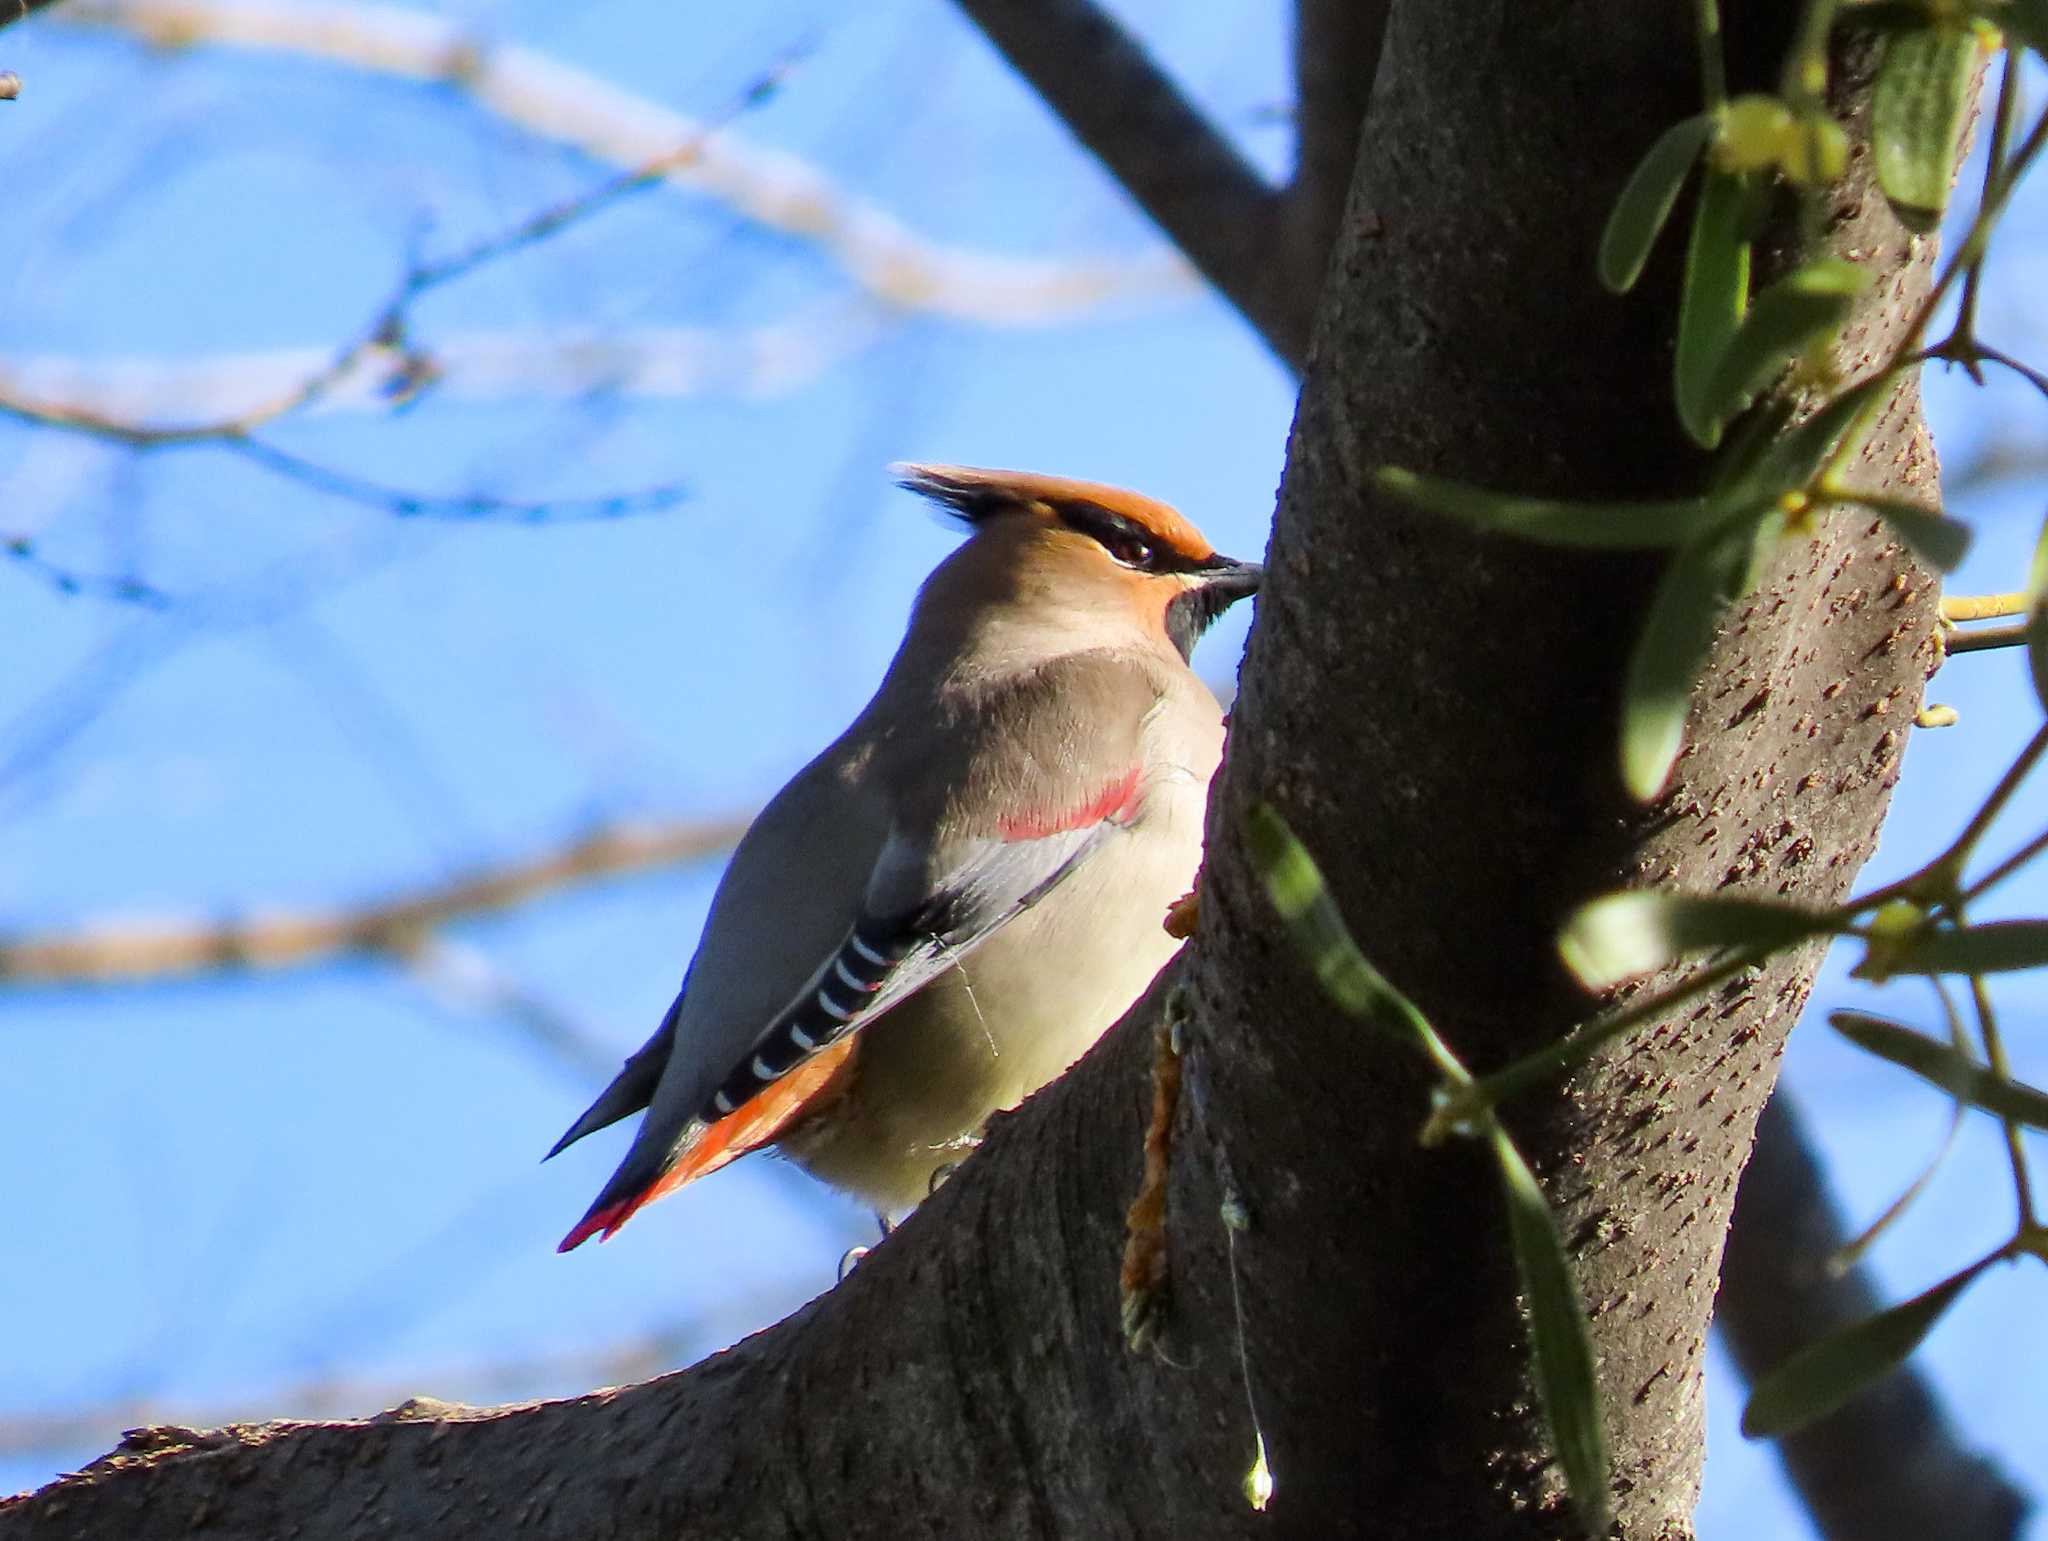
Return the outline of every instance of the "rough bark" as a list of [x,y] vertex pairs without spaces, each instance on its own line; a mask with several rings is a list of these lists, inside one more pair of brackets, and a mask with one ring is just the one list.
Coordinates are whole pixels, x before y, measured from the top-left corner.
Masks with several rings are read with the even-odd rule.
[[[1464,536],[1375,497],[1368,472],[1389,461],[1530,491],[1597,497],[1681,491],[1698,469],[1662,423],[1662,318],[1594,293],[1577,233],[1599,228],[1618,122],[1668,122],[1690,91],[1681,15],[1557,19],[1509,9],[1482,26],[1446,7],[1397,14],[1303,397],[1217,820],[1231,830],[1255,798],[1276,802],[1332,873],[1356,936],[1477,1067],[1495,1065],[1560,1033],[1586,1009],[1563,977],[1549,940],[1575,902],[1623,881],[1837,900],[1872,846],[1930,654],[1932,586],[1872,521],[1841,519],[1794,547],[1722,632],[1695,704],[1691,749],[1663,806],[1639,816],[1615,788],[1616,674],[1643,597],[1643,570]],[[1264,1235],[1320,1241],[1247,1250],[1253,1358],[1272,1378],[1265,1397],[1356,1433],[1275,1458],[1321,1491],[1352,1488],[1383,1534],[1466,1537],[1540,1533],[1554,1493],[1522,1368],[1495,1193],[1482,1162],[1415,1148],[1423,1091],[1411,1066],[1333,1015],[1306,1010],[1237,844],[1214,841],[1195,981],[1208,1028],[1196,1052],[1214,1104],[1239,1108],[1260,1149],[1238,1163]],[[1627,1534],[1683,1534],[1697,1490],[1703,1340],[1734,1187],[1783,1040],[1811,984],[1812,951],[1775,963],[1643,1033],[1553,1097],[1509,1112],[1546,1174],[1590,1305],[1616,1446],[1618,1503]],[[1832,245],[1875,259],[1887,282],[1847,338],[1841,362],[1853,375],[1884,355],[1927,276],[1859,172],[1838,200]],[[1905,388],[1857,472],[1922,497],[1932,492],[1932,455]],[[1298,1306],[1334,1274],[1348,1282],[1346,1309],[1317,1332],[1318,1356],[1288,1355]]]
[[[688,1373],[567,1403],[193,1435],[151,1433],[72,1480],[0,1509],[0,1537],[229,1535],[1234,1536],[1553,1537],[1572,1531],[1532,1408],[1496,1190],[1473,1150],[1416,1147],[1425,1089],[1413,1066],[1332,1012],[1279,938],[1234,833],[1254,799],[1278,803],[1323,862],[1366,949],[1481,1069],[1560,1033],[1589,1010],[1557,968],[1549,939],[1572,904],[1622,880],[1835,898],[1872,845],[1928,657],[1933,591],[1870,520],[1834,520],[1794,546],[1723,631],[1696,700],[1693,746],[1671,798],[1646,814],[1624,802],[1612,764],[1618,675],[1656,564],[1565,555],[1471,536],[1378,500],[1368,473],[1390,461],[1518,488],[1590,497],[1683,491],[1702,466],[1664,425],[1668,306],[1599,295],[1591,279],[1592,233],[1647,135],[1696,107],[1686,9],[1610,1],[1562,9],[1472,4],[1403,6],[1394,19],[1297,419],[1260,613],[1214,809],[1201,932],[1182,972],[1193,1008],[1170,1211],[1173,1285],[1163,1359],[1123,1352],[1115,1297],[1122,1208],[1136,1184],[1148,1035],[1165,983],[1079,1069],[999,1127],[985,1150],[829,1297]],[[1615,1446],[1621,1535],[1687,1536],[1699,1465],[1701,1348],[1736,1177],[1815,959],[1805,955],[1735,983],[1507,1112],[1561,1210],[1593,1323]],[[1925,279],[1878,200],[1849,188],[1835,241],[1858,246],[1885,279],[1849,350],[1871,358]],[[1864,458],[1864,474],[1899,492],[1926,485],[1932,467],[1908,388]],[[1252,1446],[1240,1362],[1264,1424],[1278,1491],[1262,1517],[1239,1494]],[[1227,1186],[1249,1211],[1234,1287],[1218,1207]]]

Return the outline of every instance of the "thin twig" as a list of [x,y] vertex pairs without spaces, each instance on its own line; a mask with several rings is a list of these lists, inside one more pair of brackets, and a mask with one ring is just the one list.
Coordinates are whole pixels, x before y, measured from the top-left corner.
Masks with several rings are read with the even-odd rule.
[[100,599],[155,610],[167,608],[173,601],[168,593],[137,577],[82,573],[46,557],[35,539],[23,535],[0,539],[0,551],[17,567],[62,596]]
[[[2024,1128],[2018,1121],[2008,1117],[2001,1119],[2014,1185],[2018,1215],[2017,1226],[2021,1234],[2039,1226],[2033,1195],[2033,1188],[2024,1141]],[[1992,1073],[2009,1082],[2012,1078],[2010,1061],[2005,1049],[1988,987],[1983,974],[1970,974],[1968,978],[1982,1048]],[[1951,911],[1958,926],[1967,924],[1963,906],[1958,902]]]
[[570,887],[704,860],[731,847],[747,827],[745,818],[717,818],[662,825],[623,825],[604,828],[564,844],[495,868],[357,906],[296,913],[252,913],[249,919],[149,925],[104,925],[57,933],[0,936],[0,986],[140,985],[211,973],[304,968],[350,955],[383,954],[405,961],[434,931],[459,921],[500,913]]
[[2023,613],[2027,605],[2027,596],[2023,591],[1978,595],[1943,595],[1939,605],[1941,619],[1950,622],[1963,622],[2000,618]]
[[730,132],[707,133],[704,124],[536,50],[479,37],[464,22],[388,5],[257,3],[253,0],[70,0],[59,14],[66,21],[123,30],[160,48],[221,47],[286,54],[426,84],[544,143],[559,145],[628,174],[693,142],[699,151],[673,167],[666,183],[724,205],[748,223],[779,232],[822,254],[871,300],[892,309],[1005,327],[1072,317],[1107,304],[1191,289],[1187,264],[1170,250],[1129,257],[1026,259],[936,242],[914,233],[894,213],[848,194],[812,165],[785,151],[748,144]]
[[[296,413],[384,412],[430,392],[437,401],[677,399],[712,394],[759,399],[789,395],[899,329],[901,316],[863,297],[842,295],[751,327],[639,326],[625,332],[573,329],[465,331],[436,336],[430,352],[373,349]],[[103,417],[134,425],[182,412],[211,423],[240,422],[251,402],[274,403],[328,363],[328,350],[296,347],[206,355],[97,357],[49,353],[0,359],[0,398],[39,403],[90,402]]]
[[[1981,201],[1990,199],[1998,188],[2019,107],[2018,79],[2019,61],[2018,53],[2008,52],[2004,60],[1985,167]],[[1974,355],[1976,319],[1984,262],[1981,249],[1966,272],[1951,340],[1965,344],[1965,356],[1959,360],[1978,385],[1984,383]]]
[[[328,393],[381,356],[393,363],[394,400],[403,405],[431,384],[436,368],[430,355],[415,348],[409,338],[411,312],[422,297],[558,235],[632,195],[657,186],[682,167],[700,160],[706,143],[739,116],[772,98],[793,66],[787,58],[774,63],[717,115],[682,141],[633,168],[525,218],[449,256],[412,265],[359,333],[304,379],[275,396],[232,415],[198,423],[156,424],[127,421],[87,405],[35,401],[0,389],[0,413],[31,423],[89,434],[140,449],[170,449],[206,442],[247,447],[255,431],[319,403]],[[282,458],[283,453],[264,447],[250,457],[260,461]],[[388,489],[359,501],[390,502]],[[331,472],[328,479],[339,489],[351,480]]]
[[385,511],[396,516],[471,521],[557,523],[613,519],[670,509],[689,496],[685,486],[674,484],[584,498],[527,500],[482,493],[430,494],[407,491],[316,462],[263,440],[232,436],[218,441],[218,447],[312,490]]
[[508,974],[477,949],[456,943],[439,934],[428,934],[404,950],[403,959],[408,973],[435,999],[468,1012],[497,1017],[513,1027],[581,1084],[606,1081],[618,1069],[618,1052],[575,1017]]
[[1948,632],[1942,638],[1942,650],[1949,655],[2026,645],[2030,628],[2023,624],[1999,627],[1986,627]]
[[2039,855],[2048,848],[2048,831],[2044,831],[2028,841],[2018,850],[1964,888],[1959,896],[1960,902],[1969,902],[1979,897]]

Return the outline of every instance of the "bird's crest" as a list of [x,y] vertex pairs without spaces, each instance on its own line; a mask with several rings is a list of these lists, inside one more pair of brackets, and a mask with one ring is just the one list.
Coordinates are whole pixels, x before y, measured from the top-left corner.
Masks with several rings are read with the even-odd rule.
[[1126,526],[1168,557],[1170,566],[1196,568],[1214,560],[1214,549],[1193,525],[1171,505],[1126,489],[1088,481],[1032,473],[938,464],[896,464],[890,468],[900,486],[927,498],[970,526],[1006,514],[1028,514],[1050,523],[1067,525],[1102,540],[1104,531]]

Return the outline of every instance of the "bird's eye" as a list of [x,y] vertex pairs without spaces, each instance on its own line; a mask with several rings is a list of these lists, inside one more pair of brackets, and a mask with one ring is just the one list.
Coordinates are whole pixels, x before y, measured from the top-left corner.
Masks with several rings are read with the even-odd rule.
[[1156,553],[1149,543],[1126,532],[1119,531],[1101,536],[1101,542],[1114,560],[1123,565],[1136,569],[1147,569],[1155,563]]
[[1118,564],[1140,571],[1160,571],[1162,559],[1161,549],[1130,521],[1121,516],[1092,504],[1078,501],[1057,507],[1057,514],[1063,524],[1093,540]]

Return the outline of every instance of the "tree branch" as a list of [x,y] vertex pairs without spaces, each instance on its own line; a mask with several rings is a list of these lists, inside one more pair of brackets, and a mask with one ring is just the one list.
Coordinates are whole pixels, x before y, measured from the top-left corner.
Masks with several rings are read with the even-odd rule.
[[701,1337],[701,1324],[678,1322],[605,1347],[415,1371],[403,1382],[327,1375],[268,1388],[240,1402],[204,1406],[169,1404],[158,1398],[132,1397],[45,1412],[0,1415],[0,1457],[47,1457],[105,1440],[119,1440],[123,1431],[171,1425],[192,1428],[218,1427],[241,1421],[258,1396],[274,1418],[332,1419],[359,1415],[364,1409],[389,1408],[418,1395],[422,1382],[465,1396],[501,1398],[518,1396],[538,1385],[610,1385],[657,1376],[671,1368],[692,1340]]
[[64,933],[0,936],[0,986],[136,985],[221,971],[271,971],[315,965],[348,955],[385,954],[402,960],[436,930],[462,920],[504,911],[576,884],[698,861],[731,848],[748,825],[743,817],[647,826],[622,825],[599,829],[555,850],[357,907],[185,924],[105,926]]
[[[1671,802],[1650,814],[1626,804],[1611,770],[1620,658],[1656,580],[1655,563],[1551,550],[1469,533],[1382,500],[1371,473],[1389,460],[1560,496],[1678,496],[1698,484],[1699,458],[1640,404],[1670,334],[1670,273],[1625,303],[1600,295],[1574,230],[1596,230],[1638,147],[1617,126],[1674,121],[1697,108],[1683,8],[1607,0],[1475,29],[1459,7],[1399,7],[1291,448],[1268,570],[1213,816],[1194,949],[1078,1068],[996,1125],[985,1148],[827,1298],[691,1373],[547,1407],[142,1439],[78,1477],[0,1509],[0,1538],[217,1534],[659,1535],[1324,1536],[1373,1529],[1422,1541],[1549,1541],[1576,1532],[1537,1413],[1496,1184],[1477,1153],[1417,1147],[1428,1090],[1407,1060],[1335,1013],[1275,934],[1271,909],[1236,835],[1254,801],[1277,802],[1323,863],[1355,931],[1471,1064],[1484,1068],[1553,1038],[1590,1010],[1556,964],[1557,922],[1589,894],[1631,879],[1828,903],[1871,849],[1900,756],[1896,724],[1927,668],[1934,596],[1875,520],[1836,517],[1781,552],[1753,603],[1729,616],[1694,698],[1691,747]],[[1557,1206],[1595,1334],[1621,1538],[1683,1537],[1697,1488],[1703,1342],[1736,1175],[1818,955],[1813,948],[1744,977],[1506,1110]],[[1138,1185],[1151,1029],[1173,974],[1186,983],[1183,1090],[1169,1178],[1164,1360],[1122,1351],[1117,1290],[1123,1209]],[[1925,268],[1878,195],[1844,188],[1832,240],[1858,245],[1878,277],[1836,366],[1860,373],[1925,286]],[[1902,497],[1923,490],[1932,464],[1911,388],[1898,391],[1872,439],[1865,466]],[[1251,1514],[1238,1485],[1253,1452],[1245,1392],[1258,1406],[1278,1486],[1268,1514]],[[1736,27],[1783,11],[1759,0],[1727,8]],[[1400,238],[1372,239],[1358,214],[1369,210]]]
[[1321,269],[1306,276],[1290,267],[1284,256],[1285,195],[1269,187],[1226,139],[1188,100],[1135,39],[1091,0],[958,0],[960,7],[1055,114],[1291,370],[1300,372]]
[[[1777,1452],[1819,1532],[1830,1541],[1914,1541],[1937,1535],[1957,1541],[2001,1541],[2019,1534],[2032,1504],[1992,1457],[1968,1448],[1950,1425],[1937,1393],[1908,1365],[1816,1424],[1778,1439]],[[1743,1375],[1750,1380],[1777,1367],[1803,1346],[1874,1314],[1887,1304],[1861,1266],[1838,1276],[1826,1264],[1850,1236],[1827,1190],[1825,1169],[1807,1140],[1796,1105],[1782,1088],[1764,1110],[1723,1262],[1718,1326]]]
[[0,28],[25,19],[32,14],[54,3],[56,0],[0,0]]
[[[902,1537],[906,1532],[979,1537],[1239,1533],[1246,1515],[1235,1482],[1250,1435],[1216,1410],[1238,1406],[1228,1326],[1184,1293],[1174,1341],[1208,1343],[1201,1366],[1183,1371],[1123,1352],[1118,1334],[1117,1267],[1122,1207],[1137,1179],[1147,1034],[1116,1034],[1086,1064],[991,1132],[992,1160],[974,1159],[824,1299],[691,1372],[564,1402],[485,1410],[424,1403],[358,1423],[241,1425],[224,1432],[142,1429],[82,1474],[0,1506],[0,1536],[12,1541],[184,1538],[200,1527],[216,1538],[351,1538],[382,1532],[456,1538],[506,1536]],[[1175,1242],[1187,1282],[1219,1283],[1220,1225],[1190,1226]],[[1158,986],[1130,1017],[1147,1019],[1164,992]]]
[[493,42],[457,20],[392,6],[262,4],[253,0],[68,0],[63,21],[124,31],[158,48],[215,47],[282,53],[430,85],[543,142],[568,147],[631,178],[657,166],[662,183],[723,205],[744,220],[813,248],[866,297],[883,306],[983,325],[1042,324],[1136,296],[1150,300],[1173,286],[1187,268],[1171,251],[1125,259],[1026,259],[936,242],[909,230],[894,214],[848,192],[795,154],[756,145],[603,80],[537,50]]
[[[292,408],[303,416],[387,411],[430,390],[436,399],[478,401],[614,399],[674,400],[713,394],[767,400],[797,392],[899,328],[904,314],[861,299],[843,299],[749,327],[654,325],[604,332],[571,327],[443,333],[406,351],[381,346],[359,351],[341,365],[320,395]],[[50,416],[79,407],[123,430],[95,436],[133,442],[155,432],[177,432],[173,418],[225,432],[242,427],[331,366],[339,349],[294,347],[260,351],[104,357],[57,353],[0,358],[0,408],[51,426]]]
[[1359,138],[1378,66],[1391,0],[1297,0],[1295,12],[1296,168],[1289,192],[1291,237],[1296,271],[1311,285],[1319,283],[1335,241],[1357,159]]

